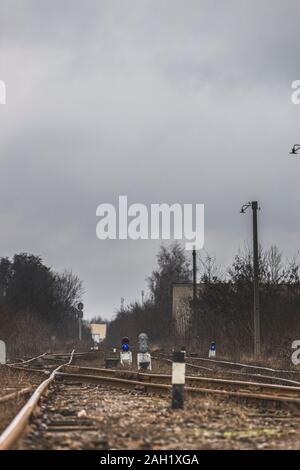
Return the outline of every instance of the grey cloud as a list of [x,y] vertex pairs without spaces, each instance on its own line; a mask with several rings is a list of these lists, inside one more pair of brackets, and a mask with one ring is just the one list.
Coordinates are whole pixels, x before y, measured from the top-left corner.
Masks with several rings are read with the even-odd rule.
[[7,82],[7,106],[0,106],[1,173],[0,177],[1,255],[26,250],[41,254],[47,262],[57,268],[72,267],[85,281],[87,312],[91,315],[98,313],[111,316],[122,295],[128,301],[139,296],[145,277],[155,264],[157,242],[101,242],[96,239],[96,206],[102,202],[117,202],[118,194],[127,194],[130,202],[154,203],[159,202],[204,202],[206,209],[206,249],[217,255],[221,263],[229,263],[237,248],[251,233],[250,216],[239,216],[240,204],[257,197],[263,206],[260,216],[261,238],[266,245],[276,241],[288,254],[298,250],[299,228],[297,217],[299,198],[299,161],[288,158],[288,149],[299,137],[299,108],[290,103],[291,81],[298,78],[299,2],[265,1],[126,1],[2,1],[0,7],[0,78]]

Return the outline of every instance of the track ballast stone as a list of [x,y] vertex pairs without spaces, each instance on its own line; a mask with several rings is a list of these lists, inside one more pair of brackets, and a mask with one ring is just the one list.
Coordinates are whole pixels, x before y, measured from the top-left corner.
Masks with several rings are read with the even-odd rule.
[[299,449],[300,418],[286,410],[266,410],[262,406],[236,403],[231,400],[208,397],[199,397],[187,402],[184,410],[174,411],[170,410],[170,401],[167,397],[152,396],[140,391],[119,390],[108,386],[90,385],[73,383],[56,383],[51,387],[49,395],[44,398],[40,409],[33,419],[30,427],[19,448],[32,449],[95,449],[99,450],[124,449],[185,450],[218,449]]

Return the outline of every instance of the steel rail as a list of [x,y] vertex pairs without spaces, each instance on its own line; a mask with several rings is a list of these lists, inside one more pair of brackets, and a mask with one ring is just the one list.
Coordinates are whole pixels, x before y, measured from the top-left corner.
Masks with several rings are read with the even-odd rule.
[[213,359],[200,357],[191,357],[190,359],[208,362],[211,363],[220,364],[224,365],[235,366],[243,368],[247,368],[263,370],[273,372],[295,374],[300,374],[300,371],[281,369],[276,369],[264,366],[261,366],[250,364],[241,363],[222,360]]
[[[217,378],[212,377],[194,376],[186,376],[186,382],[190,384],[208,383],[233,387],[238,387],[257,388],[268,391],[273,392],[280,392],[297,395],[300,399],[300,387],[265,383],[260,382],[256,382],[236,380]],[[139,377],[147,379],[151,381],[152,376],[156,380],[171,381],[171,375],[151,374],[139,373]]]
[[[268,379],[277,382],[284,382],[295,385],[300,385],[299,381],[288,379],[284,377],[279,377],[271,375],[259,374],[253,374],[249,372],[242,372],[234,370],[224,370],[224,372],[235,375],[244,375],[248,377],[254,377],[264,379]],[[195,358],[191,357],[190,359],[209,361],[224,363],[227,365],[234,364],[239,366],[243,365],[237,362],[233,362],[219,361],[215,359],[199,358]],[[186,366],[191,368],[200,369],[206,369],[212,372],[216,372],[215,368],[204,367],[186,362]],[[283,372],[296,374],[300,373],[296,371],[288,371],[280,369],[273,369],[276,372]],[[157,360],[168,362],[172,363],[171,359],[163,358],[156,357]],[[249,365],[249,367],[256,369],[256,366]],[[266,369],[271,371],[272,369],[266,367]],[[264,369],[262,366],[258,366],[259,368]],[[244,365],[247,366],[247,364]]]
[[3,403],[5,403],[12,400],[13,399],[21,397],[19,396],[27,395],[31,393],[34,387],[32,386],[28,387],[27,387],[15,392],[2,396],[0,396],[0,404]]
[[[197,365],[189,363],[185,363],[187,364],[185,365],[190,367],[204,370],[213,371],[213,369],[208,367],[202,366]],[[171,365],[172,361],[173,360],[166,358],[162,357],[152,356],[152,359],[161,361],[170,363]]]
[[27,360],[15,363],[7,363],[4,365],[11,367],[9,366],[14,366],[26,364],[34,361],[47,355],[47,353],[44,353],[40,355],[29,359]]
[[233,375],[245,376],[249,377],[253,377],[257,378],[266,379],[279,382],[284,382],[290,384],[297,385],[295,386],[300,386],[300,382],[298,381],[293,380],[281,377],[271,376],[272,375],[256,374],[247,372],[231,371],[224,371],[226,372]]
[[39,401],[41,397],[52,383],[62,367],[65,366],[70,365],[73,359],[74,349],[70,355],[70,359],[66,364],[62,364],[57,367],[51,374],[49,378],[48,378],[39,385],[30,398],[27,402],[0,436],[0,450],[7,450],[11,449],[14,445],[18,441],[25,429],[27,424]]
[[[260,374],[256,374],[248,372],[244,372],[233,370],[224,370],[224,372],[235,375],[246,375],[244,376],[259,378],[273,380],[271,381],[283,382],[295,385],[300,385],[300,382],[282,377]],[[212,372],[216,372],[216,368],[206,368],[206,367],[186,362],[186,366],[191,368],[208,370]],[[159,360],[170,363],[172,363],[171,359],[156,357],[153,359]],[[202,358],[205,360],[209,360],[210,359]],[[298,372],[294,371],[292,372],[296,373]],[[237,363],[232,363],[235,364],[239,364]],[[191,358],[189,359],[193,359],[195,358]],[[280,370],[276,370],[276,372],[278,371]],[[281,371],[284,372],[286,371]]]
[[[88,355],[92,355],[96,353],[99,353],[98,349],[97,351],[92,351],[78,352],[74,353],[73,358],[74,356],[74,358],[83,356]],[[58,357],[68,357],[70,353],[47,353],[47,356]]]
[[[265,383],[236,380],[211,377],[195,376],[186,376],[186,383],[192,384],[207,383],[236,387],[258,388],[274,392],[293,393],[300,397],[300,387]],[[91,367],[84,367],[75,365],[69,367],[80,372],[83,371],[99,373],[105,376],[109,376],[133,378],[137,380],[141,379],[142,380],[146,379],[151,382],[153,379],[156,380],[171,383],[171,375],[167,374],[162,374],[139,372],[131,371],[127,370],[107,369]]]
[[[39,369],[25,366],[25,367],[14,365],[15,366],[11,366],[10,365],[11,369],[23,371],[28,372],[37,373],[50,374],[50,371],[45,369]],[[47,369],[52,369],[57,367],[57,365],[47,365]],[[62,365],[64,365],[63,363]]]
[[[115,385],[122,388],[140,388],[146,391],[151,390],[161,392],[170,392],[172,385],[152,382],[146,382],[135,380],[124,379],[119,377],[111,377],[95,375],[69,373],[57,372],[56,377],[60,379],[68,379],[77,380],[82,383],[82,382]],[[280,395],[256,393],[241,391],[231,391],[207,388],[192,387],[186,386],[185,391],[189,393],[198,395],[200,394],[209,395],[207,394],[229,397],[243,398],[276,402],[281,402],[300,405],[300,398]]]

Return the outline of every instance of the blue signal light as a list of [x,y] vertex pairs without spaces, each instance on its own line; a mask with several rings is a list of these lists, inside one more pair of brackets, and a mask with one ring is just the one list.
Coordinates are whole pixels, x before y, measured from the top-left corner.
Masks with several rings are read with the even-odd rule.
[[126,352],[127,351],[129,350],[129,346],[126,342],[125,344],[122,344],[122,351]]

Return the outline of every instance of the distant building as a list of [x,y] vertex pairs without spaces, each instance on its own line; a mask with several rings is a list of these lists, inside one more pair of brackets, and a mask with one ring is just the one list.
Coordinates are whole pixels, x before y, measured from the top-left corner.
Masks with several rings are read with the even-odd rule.
[[106,323],[98,324],[91,323],[90,326],[92,337],[94,343],[98,344],[102,342],[106,337],[107,331],[107,327]]
[[[192,319],[192,313],[191,302],[193,298],[193,283],[172,283],[172,318],[173,326],[175,330],[175,334],[182,338],[186,336],[191,327]],[[197,284],[196,288],[197,290],[197,296],[199,296],[201,292],[202,284]]]

